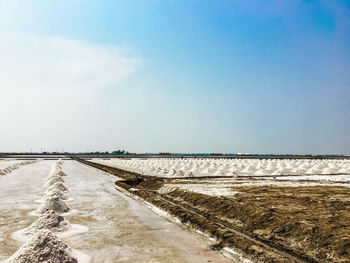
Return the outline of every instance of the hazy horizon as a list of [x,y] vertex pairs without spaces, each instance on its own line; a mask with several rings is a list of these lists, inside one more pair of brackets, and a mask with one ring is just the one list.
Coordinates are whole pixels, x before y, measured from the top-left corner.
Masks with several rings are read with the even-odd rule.
[[322,154],[350,154],[350,3],[344,0],[334,1],[271,0],[267,1],[161,1],[157,0],[125,1],[62,1],[52,0],[36,1],[2,0],[0,4],[0,115],[0,152],[58,151],[63,150],[70,152],[126,150],[130,152],[190,152]]

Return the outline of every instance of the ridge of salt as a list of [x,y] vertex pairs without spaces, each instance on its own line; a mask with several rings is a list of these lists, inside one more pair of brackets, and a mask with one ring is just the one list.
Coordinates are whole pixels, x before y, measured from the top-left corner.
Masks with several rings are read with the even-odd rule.
[[46,186],[50,186],[58,182],[63,183],[64,183],[64,179],[62,177],[58,176],[53,176],[51,177],[47,180],[45,184]]
[[14,253],[11,257],[4,261],[4,263],[40,263],[44,262],[57,263],[76,263],[78,262],[73,253],[71,249],[54,235],[51,231],[47,230],[40,230],[35,234],[21,247]]
[[37,218],[37,220],[32,223],[27,229],[24,234],[33,234],[37,232],[38,230],[42,229],[46,229],[50,230],[54,232],[62,232],[66,231],[70,229],[70,225],[68,221],[64,219],[65,218],[52,210],[49,210]]
[[64,184],[60,182],[57,182],[53,184],[47,189],[47,192],[54,190],[52,189],[57,189],[64,192],[67,192],[68,190]]
[[59,170],[55,173],[60,176],[66,176],[68,175],[61,170]]
[[48,197],[45,201],[37,210],[38,213],[42,214],[46,212],[51,210],[54,211],[58,213],[64,213],[69,211],[70,209],[66,204],[61,198],[57,196],[52,196],[54,197]]
[[65,193],[58,189],[51,189],[53,190],[46,191],[46,199],[50,197],[54,197],[56,196],[64,200],[67,200],[68,198],[68,197]]

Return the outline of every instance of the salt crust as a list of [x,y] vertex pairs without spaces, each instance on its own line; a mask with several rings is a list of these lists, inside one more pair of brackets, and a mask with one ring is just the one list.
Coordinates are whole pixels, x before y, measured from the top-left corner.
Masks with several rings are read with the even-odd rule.
[[[69,224],[69,228],[67,230],[61,229],[63,231],[56,231],[54,232],[54,229],[47,229],[53,231],[58,238],[63,239],[78,235],[85,232],[89,231],[89,228],[78,224]],[[14,232],[11,236],[13,239],[22,242],[26,242],[31,236],[37,232],[37,230],[33,229],[34,230],[29,233],[27,232],[29,228],[25,228]]]

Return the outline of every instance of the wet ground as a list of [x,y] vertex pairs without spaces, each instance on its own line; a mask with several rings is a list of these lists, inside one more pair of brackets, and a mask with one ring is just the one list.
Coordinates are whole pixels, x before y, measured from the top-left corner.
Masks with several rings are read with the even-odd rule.
[[[219,253],[210,249],[206,239],[199,235],[185,230],[180,226],[170,222],[160,217],[144,206],[116,191],[113,184],[115,178],[95,169],[73,161],[65,161],[63,167],[64,172],[68,175],[65,179],[65,184],[69,190],[68,195],[74,199],[66,202],[75,211],[64,217],[74,224],[79,224],[89,228],[87,232],[64,238],[63,241],[72,248],[91,256],[91,262],[230,262]],[[48,176],[53,161],[42,161],[24,166],[4,176],[0,176],[0,262],[11,255],[21,246],[21,242],[13,240],[11,236],[13,232],[28,226],[37,218],[28,214],[40,205],[35,201],[45,196],[44,178]]]

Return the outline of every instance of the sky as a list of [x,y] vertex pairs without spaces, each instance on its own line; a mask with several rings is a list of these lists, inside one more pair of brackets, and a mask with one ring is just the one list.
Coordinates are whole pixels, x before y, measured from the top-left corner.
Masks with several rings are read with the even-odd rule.
[[350,0],[321,1],[311,0],[132,0],[128,1],[116,0],[0,0],[0,152],[15,151],[108,151],[123,149],[133,152],[190,152],[324,154],[350,154]]

